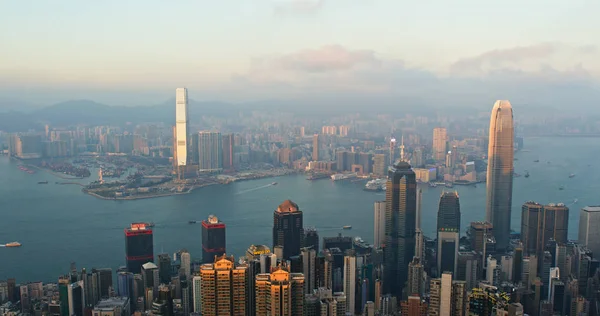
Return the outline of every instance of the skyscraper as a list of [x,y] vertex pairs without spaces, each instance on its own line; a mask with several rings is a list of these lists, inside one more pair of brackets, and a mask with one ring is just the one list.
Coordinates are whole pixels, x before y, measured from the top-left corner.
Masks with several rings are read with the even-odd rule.
[[384,243],[385,239],[385,221],[386,201],[376,201],[374,204],[374,244],[373,244],[375,248],[381,248]]
[[356,266],[357,260],[356,256],[352,255],[348,255],[344,257],[344,293],[346,297],[346,309],[347,313],[353,314],[355,313],[356,293]]
[[320,156],[320,148],[321,144],[320,135],[318,134],[314,134],[313,139],[313,143],[312,160],[314,161],[318,161]]
[[202,131],[198,134],[199,166],[199,170],[202,172],[210,172],[221,171],[223,168],[222,141],[220,132]]
[[399,161],[394,167],[390,168],[386,189],[386,221],[385,238],[384,291],[398,298],[402,298],[402,289],[408,277],[408,266],[414,256],[415,246],[416,207],[417,191],[416,179],[415,174],[410,165],[404,161]]
[[454,229],[460,232],[460,222],[461,214],[460,209],[459,196],[457,192],[443,192],[440,198],[439,206],[437,216],[437,231],[444,229]]
[[233,169],[234,159],[234,135],[232,134],[225,134],[227,135],[222,135],[222,158],[223,160],[222,165],[223,169],[228,170]]
[[600,226],[600,206],[587,206],[582,208],[580,212],[578,239],[579,244],[583,245],[590,249],[595,256],[600,255],[600,229],[598,229]]
[[216,256],[220,256],[226,253],[226,227],[224,223],[220,221],[215,215],[209,215],[208,219],[202,221],[202,263],[209,263],[214,262]]
[[132,223],[129,228],[125,228],[126,250],[126,262],[127,270],[135,274],[140,273],[142,265],[147,262],[154,261],[153,250],[153,232],[151,228],[147,227],[145,223]]
[[302,241],[304,232],[303,225],[303,214],[298,205],[290,200],[287,200],[278,206],[274,213],[273,236],[273,248],[276,246],[283,246],[283,259],[288,260],[293,256],[300,254],[300,249],[304,241]]
[[241,266],[235,267],[233,257],[228,258],[224,255],[215,259],[213,264],[203,264],[200,269],[201,285],[201,315],[245,315],[247,311],[247,305],[246,294],[249,289],[246,282],[247,272],[247,266]]
[[406,295],[422,296],[424,291],[423,281],[424,273],[424,267],[419,257],[415,257],[409,265],[409,269],[407,291]]
[[439,128],[434,128],[433,133],[433,156],[436,161],[441,161],[445,159],[447,151],[447,133],[446,128],[437,127]]
[[568,218],[569,210],[564,204],[551,204],[543,206],[535,202],[529,201],[522,205],[521,228],[521,241],[523,242],[525,253],[535,255],[539,258],[543,258],[543,253],[547,244],[550,239],[554,239],[558,243],[567,243]]
[[304,276],[300,273],[289,273],[286,269],[280,266],[270,273],[262,273],[257,275],[255,283],[256,299],[256,316],[279,315],[304,315]]
[[507,248],[510,236],[513,176],[513,160],[514,132],[512,107],[508,100],[496,101],[493,108],[490,121],[488,155],[487,181],[486,185],[487,191],[486,220],[494,226],[493,235],[496,240],[496,249],[503,250]]
[[176,125],[175,130],[176,142],[174,150],[176,152],[177,166],[186,166],[188,162],[188,157],[187,159],[188,151],[189,124],[188,111],[188,97],[186,88],[176,88]]

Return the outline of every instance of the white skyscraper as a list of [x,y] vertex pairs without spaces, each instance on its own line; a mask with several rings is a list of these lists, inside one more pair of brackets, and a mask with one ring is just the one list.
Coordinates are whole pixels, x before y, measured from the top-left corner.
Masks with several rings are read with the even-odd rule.
[[600,254],[600,229],[597,228],[600,227],[600,206],[587,206],[582,208],[580,212],[578,239],[579,244],[583,245],[590,249],[594,255],[596,254]]
[[344,293],[346,297],[346,311],[347,315],[354,315],[355,311],[356,279],[356,256],[344,256]]
[[176,152],[177,166],[183,166],[187,165],[188,159],[188,154],[189,140],[188,142],[189,134],[188,102],[187,89],[185,88],[176,88],[176,124],[175,131],[176,145],[174,149]]
[[187,280],[189,281],[191,276],[191,257],[189,252],[184,250],[180,252],[181,263],[181,267],[183,270]]
[[200,276],[194,276],[192,286],[193,284],[193,309],[195,313],[200,313],[201,311],[201,304],[202,300],[201,293],[201,289],[202,277]]
[[385,219],[386,201],[378,201],[374,203],[374,248],[380,248],[385,241]]

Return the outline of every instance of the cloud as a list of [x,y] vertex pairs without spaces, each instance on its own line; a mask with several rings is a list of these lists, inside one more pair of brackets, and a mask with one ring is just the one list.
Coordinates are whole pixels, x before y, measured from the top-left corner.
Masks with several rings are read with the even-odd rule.
[[580,76],[582,72],[582,64],[587,63],[592,65],[597,64],[595,54],[597,50],[596,46],[590,45],[586,46],[576,47],[561,43],[540,43],[535,45],[523,46],[519,46],[506,49],[499,49],[488,51],[476,56],[463,58],[450,65],[450,75],[454,76],[469,77],[485,77],[498,72],[521,72],[527,74],[533,74],[544,75],[550,68],[560,72],[575,73]]
[[325,0],[272,0],[273,6],[275,13],[280,14],[309,14],[314,13],[318,11],[322,8],[325,3]]
[[329,45],[316,49],[304,50],[290,54],[281,56],[274,60],[274,64],[286,69],[304,72],[313,72],[317,73],[324,72],[344,70],[348,70],[356,67],[366,65],[371,66],[379,64],[379,60],[375,56],[374,51],[364,50],[350,50],[338,45]]

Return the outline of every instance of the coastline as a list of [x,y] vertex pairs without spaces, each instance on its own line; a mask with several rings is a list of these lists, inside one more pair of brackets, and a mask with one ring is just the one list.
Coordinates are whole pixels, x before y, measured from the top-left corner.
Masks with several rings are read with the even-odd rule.
[[34,168],[47,173],[64,180],[78,180],[85,179],[81,177],[65,176],[61,174],[48,169],[33,165],[29,164],[23,164],[28,167]]

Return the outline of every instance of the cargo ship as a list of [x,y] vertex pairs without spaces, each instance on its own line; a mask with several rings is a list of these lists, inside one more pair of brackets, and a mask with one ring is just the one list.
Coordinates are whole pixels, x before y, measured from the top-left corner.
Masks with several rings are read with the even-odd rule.
[[12,242],[5,244],[5,247],[19,247],[22,245],[18,242]]

